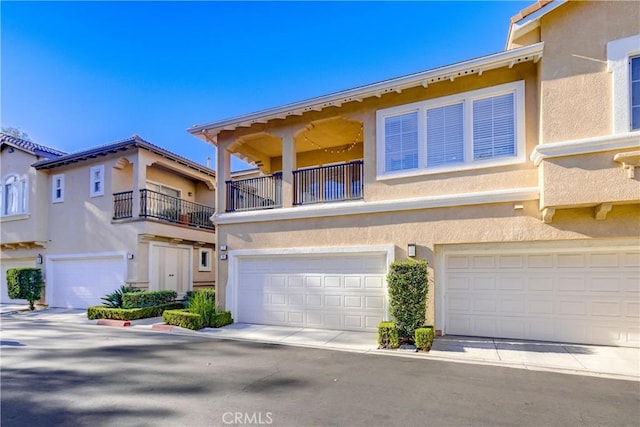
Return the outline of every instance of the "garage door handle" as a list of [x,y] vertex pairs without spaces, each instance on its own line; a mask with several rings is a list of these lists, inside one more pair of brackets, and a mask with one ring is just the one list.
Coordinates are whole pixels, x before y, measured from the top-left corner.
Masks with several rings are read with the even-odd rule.
[[174,277],[174,274],[169,274],[169,277]]

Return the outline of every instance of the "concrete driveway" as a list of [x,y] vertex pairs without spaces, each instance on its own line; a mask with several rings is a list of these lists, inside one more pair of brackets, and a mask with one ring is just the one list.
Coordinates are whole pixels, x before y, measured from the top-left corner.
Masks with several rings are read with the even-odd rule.
[[[515,368],[640,381],[640,348],[629,348],[486,338],[451,336],[437,337],[430,352],[426,353],[404,350],[377,350],[377,333],[341,331],[236,323],[219,329],[209,328],[197,331],[163,325],[161,317],[132,321],[132,328],[144,330],[217,339],[226,339],[345,351],[403,357]],[[45,309],[32,312],[21,311],[3,315],[35,320],[65,323],[96,324],[97,321],[87,320],[85,310],[61,309]]]

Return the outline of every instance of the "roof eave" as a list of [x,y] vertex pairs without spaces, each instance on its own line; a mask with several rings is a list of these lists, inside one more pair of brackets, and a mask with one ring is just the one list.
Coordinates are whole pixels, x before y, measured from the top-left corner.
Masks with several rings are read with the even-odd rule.
[[509,28],[505,49],[508,49],[515,39],[526,33],[531,31],[540,26],[540,20],[543,16],[566,3],[569,0],[555,0],[546,4],[536,11],[526,16],[519,20],[512,22]]
[[264,123],[276,119],[283,119],[294,115],[299,116],[310,111],[320,111],[325,108],[334,106],[338,107],[348,102],[361,101],[366,98],[375,97],[380,97],[386,93],[397,92],[413,87],[422,86],[426,87],[430,84],[470,75],[477,73],[481,74],[486,71],[532,60],[537,62],[543,55],[544,42],[536,44],[497,53],[409,75],[322,96],[281,106],[202,125],[197,125],[187,129],[189,133],[206,141],[215,144],[215,137],[224,130],[234,130],[239,127],[249,127],[256,123]]

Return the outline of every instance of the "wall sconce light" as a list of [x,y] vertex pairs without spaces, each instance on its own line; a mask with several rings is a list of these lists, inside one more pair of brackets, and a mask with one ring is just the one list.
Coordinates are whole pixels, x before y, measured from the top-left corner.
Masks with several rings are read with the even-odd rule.
[[409,257],[415,257],[416,255],[416,244],[414,243],[409,243],[407,249],[407,253]]
[[191,197],[193,196],[193,193],[192,192],[188,192],[188,196]]
[[36,257],[35,261],[37,262],[35,263],[40,265],[43,264],[43,258],[41,254],[38,254]]
[[134,259],[134,254],[132,253],[127,253],[127,259],[132,260]]

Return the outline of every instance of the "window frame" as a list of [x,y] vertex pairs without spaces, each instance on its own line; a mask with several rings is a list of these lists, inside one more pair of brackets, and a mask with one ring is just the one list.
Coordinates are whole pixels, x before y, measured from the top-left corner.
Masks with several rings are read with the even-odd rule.
[[[208,272],[212,271],[213,255],[213,248],[199,248],[198,261],[198,271]],[[207,263],[202,263],[203,257],[202,259],[203,254],[207,254]]]
[[[2,178],[0,193],[0,216],[6,217],[29,214],[29,182],[28,175],[20,175],[15,173],[11,173]],[[16,185],[18,190],[19,207],[18,211],[9,213],[7,210],[8,206],[6,202],[6,196],[7,198],[6,190],[7,182],[13,177],[15,182],[11,185]]]
[[[90,197],[96,197],[104,195],[104,185],[105,181],[104,172],[104,165],[98,165],[90,168]],[[99,182],[100,183],[100,187],[98,191],[95,190],[95,184]],[[95,179],[95,172],[99,172],[99,179]]]
[[632,129],[631,104],[631,59],[640,55],[640,34],[636,34],[628,37],[611,41],[607,43],[607,69],[612,75],[612,104],[613,134],[619,134],[640,131],[640,128],[636,129]]
[[[65,174],[57,174],[52,176],[52,194],[51,192],[52,199],[52,203],[59,203],[64,202],[65,190]],[[56,187],[56,182],[59,178],[60,182],[60,195],[58,198],[57,193],[58,187]]]
[[[376,112],[377,158],[377,179],[381,180],[485,168],[522,163],[526,162],[525,109],[525,80],[520,80],[476,90],[458,93],[442,97],[381,109]],[[515,156],[493,158],[484,160],[473,160],[473,101],[500,96],[509,93],[514,93],[514,120]],[[427,110],[458,104],[463,103],[463,162],[432,166],[427,166]],[[419,111],[418,132],[418,168],[414,169],[389,172],[385,172],[385,119],[415,111]]]
[[633,87],[634,83],[640,86],[640,78],[634,81],[632,72],[633,64],[632,64],[634,60],[640,62],[640,53],[629,56],[628,62],[629,66],[629,108],[629,127],[630,131],[640,131],[640,122],[637,123],[637,127],[634,127],[633,118],[633,111],[634,107],[640,109],[640,99],[638,104],[634,105],[633,102]]

